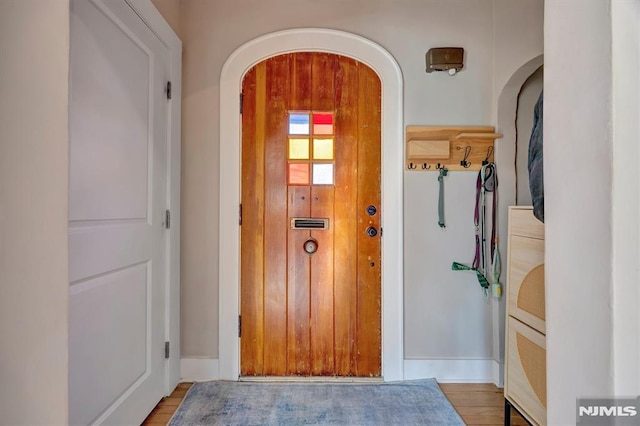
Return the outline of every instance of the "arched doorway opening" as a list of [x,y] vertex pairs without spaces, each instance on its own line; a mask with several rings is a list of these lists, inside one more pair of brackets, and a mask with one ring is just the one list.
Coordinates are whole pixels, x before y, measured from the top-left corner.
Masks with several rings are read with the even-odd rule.
[[237,325],[239,312],[240,282],[238,207],[240,203],[240,116],[236,108],[244,74],[254,65],[263,60],[283,53],[308,51],[333,53],[350,57],[366,64],[378,73],[382,84],[382,198],[381,207],[384,212],[382,250],[382,373],[386,381],[403,379],[403,236],[402,210],[403,178],[403,120],[402,77],[400,69],[393,57],[383,48],[367,39],[341,31],[321,29],[297,29],[272,33],[251,41],[237,49],[227,60],[222,70],[220,84],[220,174],[222,185],[220,191],[220,267],[219,278],[220,300],[219,337],[219,370],[221,379],[237,380],[240,371],[238,330]]

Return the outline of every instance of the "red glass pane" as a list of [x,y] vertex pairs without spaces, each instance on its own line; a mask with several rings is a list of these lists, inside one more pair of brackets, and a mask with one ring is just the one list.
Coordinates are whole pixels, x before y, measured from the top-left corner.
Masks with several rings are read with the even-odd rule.
[[289,177],[288,181],[290,185],[309,185],[309,163],[289,163]]
[[316,113],[314,114],[313,115],[313,123],[316,124],[327,124],[332,125],[333,123],[333,114],[321,113]]
[[332,135],[334,131],[333,128],[333,114],[313,114],[313,131],[314,135]]

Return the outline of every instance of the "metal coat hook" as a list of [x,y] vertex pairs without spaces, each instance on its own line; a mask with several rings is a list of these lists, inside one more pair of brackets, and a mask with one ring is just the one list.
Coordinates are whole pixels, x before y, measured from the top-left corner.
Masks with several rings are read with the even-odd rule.
[[422,168],[423,170],[427,170],[431,168],[431,165],[425,162],[425,163],[422,164]]
[[468,160],[467,162],[469,156],[471,152],[471,146],[467,145],[465,149],[464,157],[462,161],[460,161],[460,165],[464,167],[464,168],[468,168],[472,165],[471,164]]
[[409,163],[408,169],[413,170],[417,169],[416,168],[416,165],[413,163]]
[[494,147],[493,146],[489,146],[485,160],[482,161],[482,165],[486,165],[489,163],[489,159],[493,153],[494,149]]
[[438,170],[442,170],[446,169],[446,166],[445,165],[441,165],[441,163],[437,163],[436,168]]

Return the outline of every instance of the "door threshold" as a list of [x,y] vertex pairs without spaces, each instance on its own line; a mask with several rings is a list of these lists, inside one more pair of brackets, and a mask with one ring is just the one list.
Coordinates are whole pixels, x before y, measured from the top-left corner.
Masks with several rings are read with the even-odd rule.
[[383,383],[384,379],[381,377],[353,377],[331,376],[240,376],[238,380],[242,382],[292,382],[313,383],[368,383],[372,384],[377,383]]

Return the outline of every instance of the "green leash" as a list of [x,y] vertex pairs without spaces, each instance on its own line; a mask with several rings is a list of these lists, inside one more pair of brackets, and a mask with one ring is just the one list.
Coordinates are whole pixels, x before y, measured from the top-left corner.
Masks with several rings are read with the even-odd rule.
[[468,271],[475,271],[478,281],[480,285],[483,289],[485,293],[488,293],[489,283],[485,276],[476,268],[465,265],[457,262],[453,262],[452,266],[452,270],[457,271],[465,270]]

